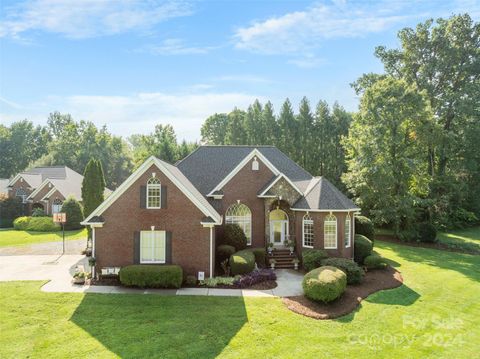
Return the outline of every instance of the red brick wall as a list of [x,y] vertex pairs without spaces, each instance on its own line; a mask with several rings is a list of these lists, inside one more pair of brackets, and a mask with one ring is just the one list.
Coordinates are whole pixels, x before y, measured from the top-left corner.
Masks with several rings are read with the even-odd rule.
[[[27,197],[32,193],[34,189],[29,189],[30,185],[24,180],[18,179],[12,186],[12,188],[9,188],[8,192],[8,196],[11,198],[15,198],[17,189],[21,188],[25,190],[25,192],[27,195]],[[28,203],[26,203],[24,209],[24,215],[30,215],[31,213],[31,205]]]
[[47,203],[41,200],[47,193],[51,191],[52,188],[49,188],[48,185],[45,185],[32,199],[31,197],[32,203],[32,204],[39,203],[44,206],[44,210],[46,214],[51,214],[51,206],[49,209]]
[[[95,255],[98,267],[120,266],[120,267],[132,264],[134,255],[134,231],[150,230],[152,225],[157,230],[172,231],[172,263],[182,266],[185,274],[196,275],[198,271],[204,271],[207,277],[209,273],[209,267],[210,229],[202,227],[200,221],[206,216],[153,164],[152,167],[148,170],[102,214],[105,220],[104,228],[96,228]],[[140,208],[140,186],[144,185],[151,176],[153,171],[167,189],[167,209],[150,209]]]
[[[332,214],[336,216],[337,220],[337,249],[326,249],[327,253],[332,257],[339,257],[352,258],[353,252],[352,250],[353,246],[353,215],[350,213],[351,221],[351,245],[349,248],[345,248],[344,241],[344,235],[346,212],[336,212],[332,211]],[[314,248],[319,249],[324,249],[324,220],[328,213],[320,212],[310,212],[310,215],[314,222]],[[296,224],[297,251],[301,254],[303,241],[302,235],[303,217],[306,212],[296,212]]]
[[[65,199],[65,198],[57,189],[49,198],[45,205],[48,209],[48,212],[46,212],[50,215],[52,215],[52,207],[54,200],[58,198],[59,199],[63,202]],[[50,189],[51,191],[51,188]]]
[[[247,163],[223,188],[224,196],[222,200],[216,200],[221,202],[217,212],[224,216],[228,208],[238,200],[242,203],[249,207],[252,213],[252,247],[265,247],[265,214],[264,199],[258,198],[257,194],[274,175],[260,159],[257,159],[259,163],[259,171],[252,171],[252,160]],[[222,234],[222,228],[217,228],[217,234],[219,238]]]

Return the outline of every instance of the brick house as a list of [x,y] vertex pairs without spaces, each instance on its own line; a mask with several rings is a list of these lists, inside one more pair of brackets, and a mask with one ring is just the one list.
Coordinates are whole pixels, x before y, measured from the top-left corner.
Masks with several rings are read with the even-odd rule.
[[68,196],[72,196],[79,201],[81,201],[81,187],[84,176],[65,166],[48,166],[44,167],[36,167],[29,170],[19,173],[8,182],[8,196],[12,198],[20,198],[24,206],[24,215],[30,215],[33,209],[39,208],[49,215],[60,211],[63,202]]
[[216,241],[222,234],[225,223],[236,223],[243,229],[250,247],[266,247],[269,242],[280,249],[286,240],[295,241],[296,252],[300,252],[305,248],[323,248],[332,256],[353,258],[354,216],[360,209],[326,179],[322,177],[314,177],[273,146],[201,146],[174,166],[154,157],[148,159],[110,196],[82,223],[93,228],[94,248],[97,268],[112,271],[124,266],[136,263],[175,264],[181,265],[185,273],[197,275],[201,271],[207,276],[213,276],[214,270]]

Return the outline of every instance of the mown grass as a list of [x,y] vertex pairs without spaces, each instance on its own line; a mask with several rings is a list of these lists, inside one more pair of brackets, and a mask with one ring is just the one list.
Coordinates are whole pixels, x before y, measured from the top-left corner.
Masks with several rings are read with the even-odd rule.
[[[32,244],[49,242],[60,241],[62,240],[62,231],[50,232],[45,232],[23,231],[11,229],[0,231],[0,247],[17,246],[29,245]],[[87,233],[86,229],[81,229],[79,230],[69,231],[65,231],[65,236],[66,240],[81,239],[87,237]]]
[[336,320],[318,321],[291,312],[283,304],[281,299],[217,297],[164,297],[155,295],[47,293],[40,292],[41,282],[20,282],[0,283],[0,358],[34,357],[159,358],[289,358],[473,358],[478,356],[480,331],[480,256],[406,246],[376,241],[376,250],[402,272],[406,283],[398,288],[376,293],[368,297],[357,311]]

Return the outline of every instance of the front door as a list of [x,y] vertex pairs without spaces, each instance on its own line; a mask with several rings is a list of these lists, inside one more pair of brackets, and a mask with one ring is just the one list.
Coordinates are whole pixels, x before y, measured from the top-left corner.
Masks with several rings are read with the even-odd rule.
[[288,221],[286,220],[271,220],[270,223],[270,240],[276,247],[279,246],[283,246],[284,242],[288,235]]

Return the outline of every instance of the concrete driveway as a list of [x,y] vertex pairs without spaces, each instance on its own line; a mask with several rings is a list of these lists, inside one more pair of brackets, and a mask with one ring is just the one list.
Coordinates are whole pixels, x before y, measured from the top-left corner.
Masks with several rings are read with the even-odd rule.
[[[57,241],[55,242],[50,242],[40,243],[28,245],[19,246],[3,247],[0,248],[0,256],[33,255],[50,255],[50,254],[58,256],[62,254],[63,241]],[[82,251],[86,248],[87,244],[87,238],[72,240],[65,240],[65,254],[69,254],[80,255]]]

